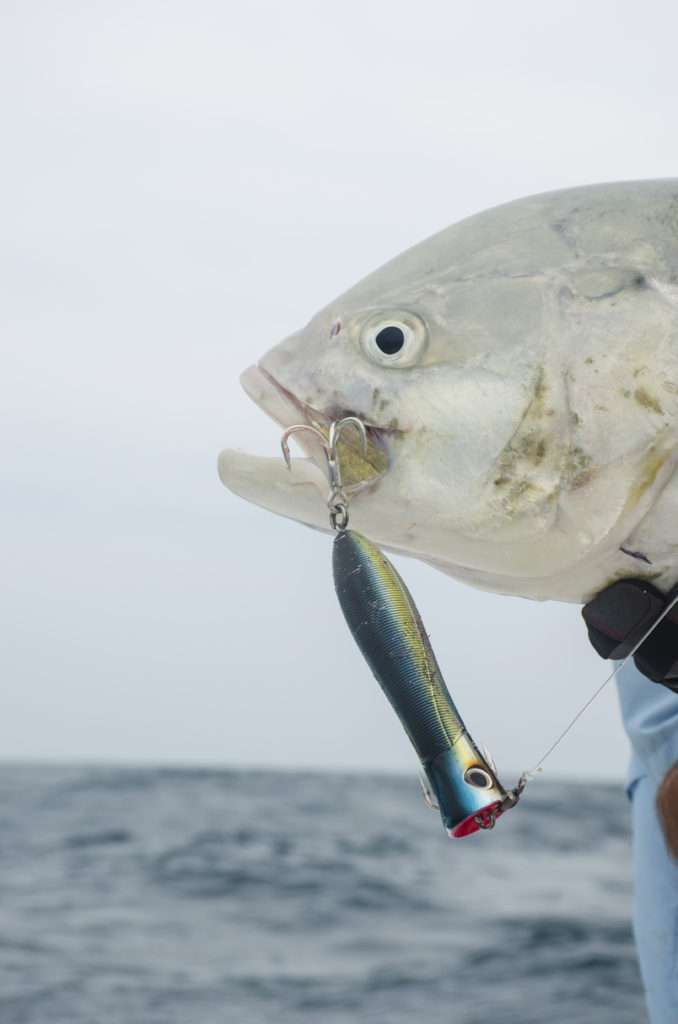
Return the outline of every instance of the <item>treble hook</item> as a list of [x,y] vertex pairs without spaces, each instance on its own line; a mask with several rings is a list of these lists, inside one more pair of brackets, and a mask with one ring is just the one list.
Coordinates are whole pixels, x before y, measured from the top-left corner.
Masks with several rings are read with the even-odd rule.
[[434,811],[440,811],[440,806],[436,803],[430,788],[423,775],[419,775],[419,781],[423,796],[426,803],[429,808]]
[[357,416],[349,416],[330,423],[327,439],[320,429],[310,424],[295,424],[285,430],[281,439],[281,448],[287,468],[291,470],[291,459],[289,447],[289,438],[296,432],[309,431],[319,439],[327,463],[330,491],[327,501],[332,528],[340,531],[346,529],[348,522],[348,499],[343,486],[338,450],[338,446],[341,435],[347,427],[353,426],[358,431],[363,457],[367,452],[367,435],[364,423]]

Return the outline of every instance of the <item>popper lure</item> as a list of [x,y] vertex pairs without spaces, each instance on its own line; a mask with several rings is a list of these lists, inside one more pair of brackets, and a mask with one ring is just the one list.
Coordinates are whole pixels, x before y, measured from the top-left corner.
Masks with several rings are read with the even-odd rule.
[[428,804],[438,810],[450,837],[458,838],[493,827],[498,817],[517,802],[527,780],[523,776],[515,790],[505,791],[489,758],[483,754],[467,730],[447,688],[416,605],[401,577],[385,555],[363,535],[348,529],[348,499],[342,483],[337,447],[342,432],[350,427],[358,430],[363,448],[366,444],[365,426],[357,417],[348,417],[330,425],[327,439],[318,428],[303,423],[286,429],[281,443],[286,463],[290,466],[289,437],[297,431],[311,431],[319,438],[326,456],[331,487],[328,502],[331,524],[336,533],[333,546],[333,571],[336,592],[350,631],[401,722],[421,762],[426,781],[421,781]]

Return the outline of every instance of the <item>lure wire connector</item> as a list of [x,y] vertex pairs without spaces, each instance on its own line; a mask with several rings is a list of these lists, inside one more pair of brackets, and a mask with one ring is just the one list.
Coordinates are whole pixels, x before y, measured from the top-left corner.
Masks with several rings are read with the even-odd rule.
[[505,798],[495,812],[496,817],[497,817],[516,806],[520,799],[529,781],[537,774],[541,773],[542,769],[539,767],[529,771],[524,771],[521,775],[515,787],[511,790],[507,792]]

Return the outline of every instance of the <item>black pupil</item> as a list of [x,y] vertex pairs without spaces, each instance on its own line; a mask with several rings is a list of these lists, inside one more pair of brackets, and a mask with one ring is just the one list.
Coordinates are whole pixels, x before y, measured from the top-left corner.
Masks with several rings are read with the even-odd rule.
[[487,786],[487,779],[483,772],[476,770],[471,770],[468,774],[468,780],[472,785],[483,788]]
[[381,329],[376,335],[375,340],[378,347],[384,354],[390,355],[395,354],[401,350],[405,341],[405,335],[401,328],[396,326],[391,325]]

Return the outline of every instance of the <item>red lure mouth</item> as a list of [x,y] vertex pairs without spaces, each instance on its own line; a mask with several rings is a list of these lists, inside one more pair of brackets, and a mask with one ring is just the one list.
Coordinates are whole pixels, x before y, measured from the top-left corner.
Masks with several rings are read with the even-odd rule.
[[502,805],[501,801],[495,801],[470,815],[452,830],[448,830],[448,835],[452,838],[462,838],[466,836],[482,830],[488,830],[493,828],[498,818],[502,812]]

